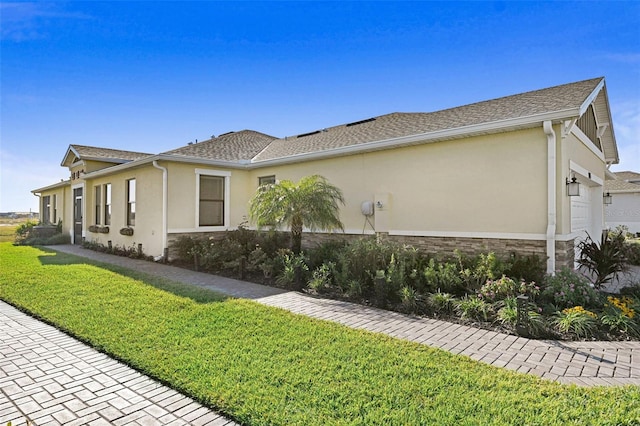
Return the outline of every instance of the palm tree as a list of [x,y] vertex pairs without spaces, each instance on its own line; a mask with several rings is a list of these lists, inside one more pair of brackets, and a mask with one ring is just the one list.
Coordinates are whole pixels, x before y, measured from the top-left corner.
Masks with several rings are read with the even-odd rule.
[[291,228],[291,248],[294,253],[299,254],[301,250],[302,231],[305,226],[313,231],[317,229],[331,230],[336,229],[344,230],[343,225],[339,218],[339,204],[344,205],[344,199],[341,190],[328,182],[325,178],[319,175],[303,177],[297,184],[289,180],[283,180],[275,183],[260,186],[250,202],[250,218],[260,227],[269,226],[278,227],[283,225]]

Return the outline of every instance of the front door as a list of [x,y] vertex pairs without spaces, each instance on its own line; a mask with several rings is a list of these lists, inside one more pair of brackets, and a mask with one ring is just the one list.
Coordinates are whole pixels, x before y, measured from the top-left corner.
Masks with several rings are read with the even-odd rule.
[[77,188],[73,190],[74,200],[74,212],[73,217],[74,225],[73,244],[82,244],[82,188]]

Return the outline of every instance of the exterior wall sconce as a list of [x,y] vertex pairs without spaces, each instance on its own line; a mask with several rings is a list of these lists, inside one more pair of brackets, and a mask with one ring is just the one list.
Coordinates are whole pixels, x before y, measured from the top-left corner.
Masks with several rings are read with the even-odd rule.
[[605,205],[609,205],[612,204],[612,197],[610,193],[608,191],[607,193],[603,195],[603,201]]
[[579,188],[580,184],[577,180],[575,176],[573,177],[572,178],[570,182],[568,178],[566,179],[567,191],[567,195],[570,196],[579,196],[580,192]]

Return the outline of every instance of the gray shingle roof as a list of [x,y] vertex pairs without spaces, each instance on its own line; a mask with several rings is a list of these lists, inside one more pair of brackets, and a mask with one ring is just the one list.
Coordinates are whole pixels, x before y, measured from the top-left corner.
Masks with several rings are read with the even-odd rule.
[[605,191],[616,192],[640,192],[640,173],[629,171],[624,171],[622,172],[613,172],[617,179],[613,180],[605,180]]
[[118,160],[121,162],[133,161],[152,155],[152,154],[137,152],[112,149],[72,144],[70,147],[81,159],[103,160],[107,161],[112,160]]
[[640,173],[629,171],[622,171],[620,172],[614,172],[617,178],[626,181],[640,181]]
[[250,130],[243,130],[241,131],[228,133],[212,139],[189,145],[163,153],[176,156],[193,157],[203,159],[230,161],[250,160],[254,157],[276,138],[262,133]]
[[325,129],[305,135],[300,135],[274,140],[267,148],[254,158],[254,162],[258,162],[303,154],[325,151],[333,149],[406,136],[415,135],[487,123],[499,122],[504,120],[528,117],[536,115],[580,108],[602,80],[601,78],[587,80],[472,104],[430,113],[393,113],[365,120],[361,124],[353,125],[346,124]]

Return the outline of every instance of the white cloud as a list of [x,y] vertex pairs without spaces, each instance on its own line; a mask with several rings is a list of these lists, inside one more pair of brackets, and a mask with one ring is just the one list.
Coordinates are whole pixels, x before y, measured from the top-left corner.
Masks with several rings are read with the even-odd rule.
[[67,171],[55,161],[50,162],[33,159],[27,156],[18,155],[2,150],[0,154],[0,212],[15,211],[38,211],[38,198],[29,191],[59,182],[63,178],[67,178]]
[[611,170],[618,171],[629,170],[636,171],[640,171],[640,100],[633,100],[611,105],[614,124],[614,130],[618,147],[620,159],[620,164],[613,166]]
[[18,42],[29,40],[40,39],[46,37],[46,31],[43,20],[54,18],[63,19],[90,19],[88,15],[82,13],[59,10],[60,4],[52,2],[23,2],[9,3],[5,2],[0,4],[0,23],[2,28],[0,34],[0,39]]

